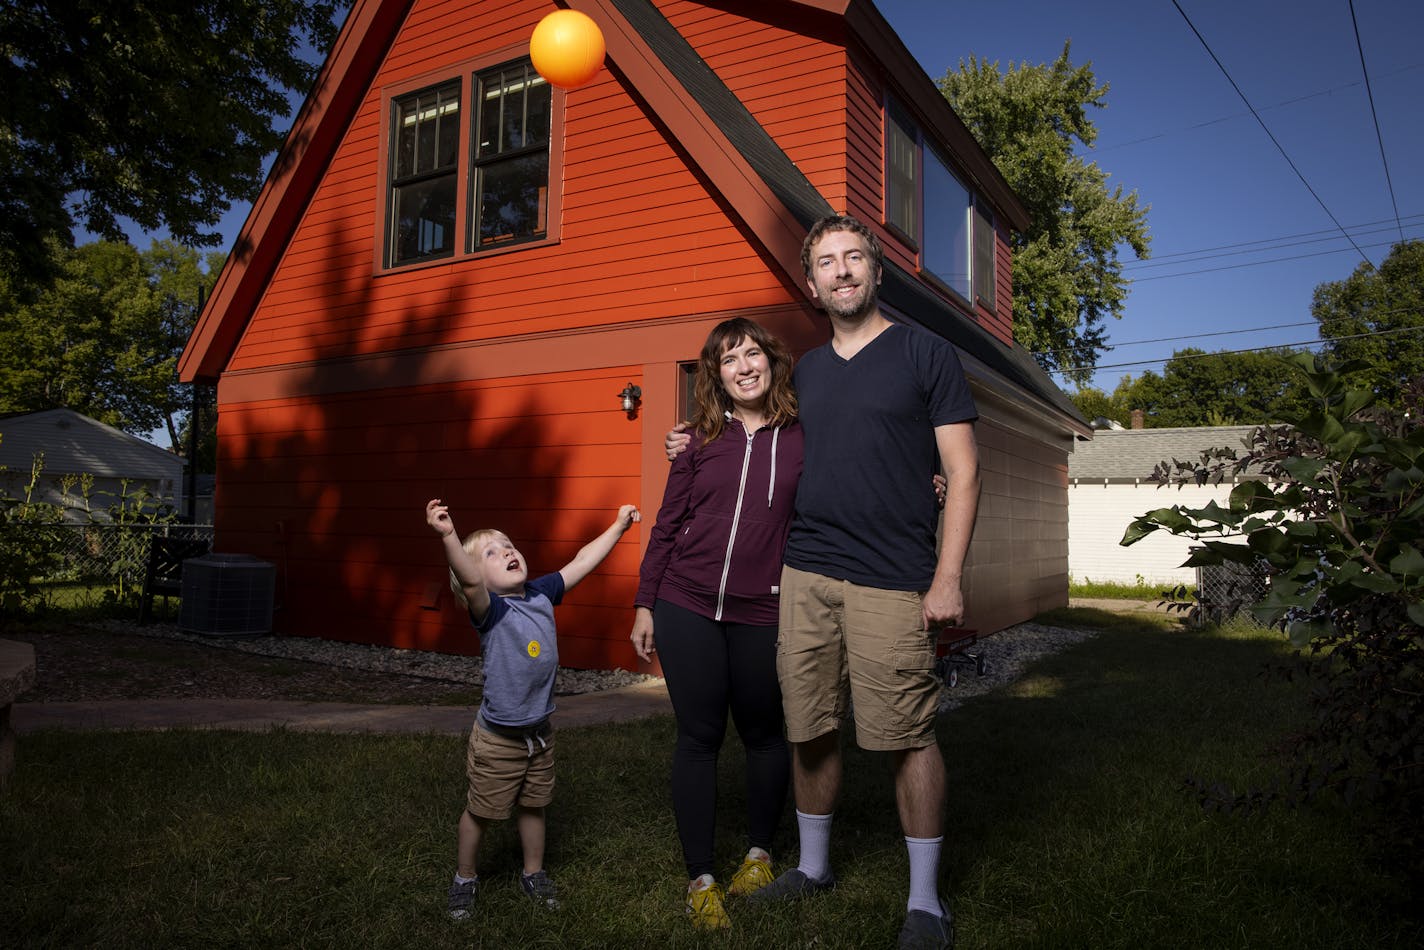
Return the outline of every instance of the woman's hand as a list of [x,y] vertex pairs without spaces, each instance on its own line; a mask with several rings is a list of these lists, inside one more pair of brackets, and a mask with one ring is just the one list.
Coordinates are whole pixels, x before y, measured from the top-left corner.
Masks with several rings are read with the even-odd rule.
[[656,651],[654,643],[654,628],[652,611],[646,607],[639,606],[635,608],[635,620],[630,638],[636,653],[640,659],[646,662],[651,662],[652,656]]

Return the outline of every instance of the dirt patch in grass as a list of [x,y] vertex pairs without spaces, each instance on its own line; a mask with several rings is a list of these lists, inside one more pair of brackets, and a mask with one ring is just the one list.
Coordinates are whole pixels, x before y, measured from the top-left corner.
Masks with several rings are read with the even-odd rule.
[[299,660],[262,656],[186,642],[88,629],[78,625],[62,625],[40,629],[9,629],[4,638],[30,643],[35,649],[37,664],[36,685],[19,699],[23,702],[75,702],[128,699],[223,698],[447,705],[475,705],[479,699],[479,690],[469,685],[418,677],[340,668]]

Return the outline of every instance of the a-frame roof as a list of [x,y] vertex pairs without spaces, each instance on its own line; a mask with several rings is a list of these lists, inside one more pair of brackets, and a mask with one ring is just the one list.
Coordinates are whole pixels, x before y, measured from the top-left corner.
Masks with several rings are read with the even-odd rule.
[[[564,0],[564,5],[593,17],[605,36],[608,59],[666,127],[795,286],[804,286],[799,247],[811,223],[834,210],[738,99],[649,0]],[[313,91],[302,109],[179,363],[183,380],[215,379],[229,358],[312,193],[407,12],[412,0],[356,0]],[[975,187],[1016,230],[1026,229],[1029,219],[1017,197],[870,0],[781,0],[801,8],[805,15],[843,19],[847,36],[856,38],[899,84],[897,88],[952,148]],[[888,261],[880,298],[888,307],[942,334],[975,359],[1086,430],[1086,425],[1072,403],[1022,348],[1005,344],[924,287],[915,277]]]

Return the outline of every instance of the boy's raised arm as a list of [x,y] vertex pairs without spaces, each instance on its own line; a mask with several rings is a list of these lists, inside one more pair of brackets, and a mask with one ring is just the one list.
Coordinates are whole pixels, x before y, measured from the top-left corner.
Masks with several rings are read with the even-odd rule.
[[490,598],[474,559],[463,548],[446,506],[438,498],[427,502],[426,511],[427,524],[440,536],[450,570],[466,600],[469,613],[477,620],[482,619],[489,608]]
[[612,525],[596,538],[584,545],[571,561],[560,570],[566,590],[571,589],[591,573],[611,551],[618,540],[632,524],[641,520],[641,515],[635,505],[622,505]]

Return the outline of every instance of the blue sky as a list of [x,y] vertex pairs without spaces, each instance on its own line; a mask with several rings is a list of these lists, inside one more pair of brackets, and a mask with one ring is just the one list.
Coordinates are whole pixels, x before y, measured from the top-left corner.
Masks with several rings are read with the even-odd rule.
[[[1093,384],[1110,391],[1122,376],[1157,370],[1175,349],[1193,345],[1209,351],[1301,343],[1319,339],[1308,309],[1317,284],[1347,277],[1363,259],[1336,227],[1337,220],[1376,266],[1400,236],[1395,204],[1407,238],[1424,238],[1424,8],[1420,0],[1354,0],[1354,10],[1394,192],[1392,203],[1347,0],[1177,0],[1232,79],[1228,80],[1170,0],[1021,0],[1011,3],[952,0],[874,0],[931,78],[939,78],[971,54],[997,62],[1051,63],[1069,38],[1074,65],[1090,63],[1099,83],[1110,84],[1106,108],[1093,111],[1099,141],[1087,155],[1146,206],[1153,240],[1151,260],[1124,268],[1135,279],[1121,320],[1111,322],[1108,339],[1116,348],[1100,357],[1099,366],[1150,360],[1157,362],[1099,370]],[[1231,86],[1234,80],[1311,188],[1303,183]],[[1195,339],[1136,345],[1136,341],[1196,335]],[[1307,324],[1275,330],[1255,329],[1286,324]]]

